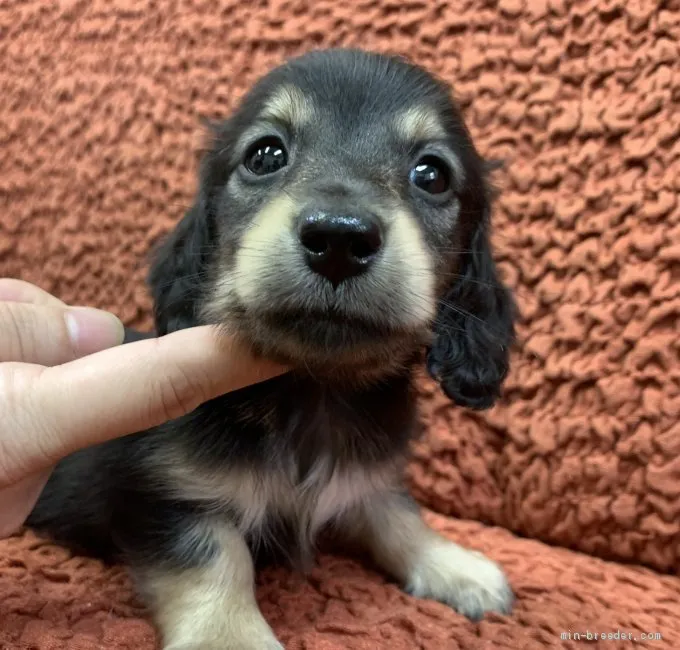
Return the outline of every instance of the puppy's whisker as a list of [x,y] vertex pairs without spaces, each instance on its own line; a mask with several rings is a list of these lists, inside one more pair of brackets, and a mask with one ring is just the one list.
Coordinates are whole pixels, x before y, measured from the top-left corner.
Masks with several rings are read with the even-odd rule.
[[192,253],[206,251],[210,252],[215,251],[219,251],[223,249],[222,245],[218,243],[212,244],[203,244],[199,246],[192,247],[190,252]]
[[[473,320],[482,322],[486,328],[500,338],[503,338],[503,334],[478,317],[459,307],[453,305],[447,301],[440,301],[448,308],[450,308],[463,316],[472,318]],[[540,357],[532,352],[527,352],[524,346],[528,343],[520,334],[516,334],[515,338],[512,345],[517,351],[522,353],[526,358],[530,358],[541,362]],[[465,328],[442,319],[438,314],[430,321],[433,327],[440,327],[450,331],[456,331],[462,333],[466,332]]]
[[441,253],[445,253],[453,255],[460,254],[472,254],[476,252],[473,249],[465,248],[460,248],[448,247],[444,246],[440,247],[439,246],[435,248],[435,252]]
[[245,251],[242,256],[243,259],[253,260],[258,261],[260,260],[271,261],[272,257],[272,253],[258,252],[251,252]]
[[464,317],[471,319],[480,324],[485,329],[493,333],[500,339],[504,339],[505,337],[504,333],[492,326],[484,319],[474,314],[447,301],[441,300],[441,304]]
[[201,280],[206,279],[210,274],[206,271],[198,271],[193,273],[179,276],[173,280],[169,280],[165,282],[161,282],[156,285],[158,288],[163,289],[170,287],[179,282],[190,280]]
[[[488,288],[493,291],[501,290],[504,287],[498,282],[487,281],[472,277],[468,275],[453,271],[439,271],[438,276],[453,279],[458,279],[465,283],[472,284]],[[424,278],[428,276],[430,272],[425,269],[411,268],[410,270],[414,273],[422,274]],[[517,287],[512,290],[519,295],[522,296],[522,291],[527,292],[523,295],[529,296],[531,293],[521,287]]]
[[173,312],[174,308],[180,303],[185,301],[193,295],[194,298],[199,298],[200,294],[200,290],[197,288],[192,288],[177,293],[172,299],[168,299],[166,303],[162,306],[156,306],[155,312],[157,317],[162,319],[168,314]]

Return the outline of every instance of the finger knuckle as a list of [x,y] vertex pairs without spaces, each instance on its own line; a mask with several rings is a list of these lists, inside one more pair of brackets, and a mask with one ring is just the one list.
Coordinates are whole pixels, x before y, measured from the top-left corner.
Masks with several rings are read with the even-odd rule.
[[34,368],[27,372],[24,364],[10,363],[3,363],[0,369],[0,413],[2,417],[0,421],[0,486],[10,484],[30,470],[30,463],[35,460],[35,444],[26,444],[27,435],[31,439],[38,438],[40,425],[36,420],[31,402],[31,386],[38,375]]
[[32,358],[35,347],[35,342],[33,338],[30,334],[31,330],[26,321],[23,309],[17,309],[15,305],[4,302],[0,302],[0,327],[5,343],[4,361],[12,361]]
[[168,421],[175,419],[191,412],[203,401],[203,393],[200,381],[190,375],[179,365],[175,365],[164,377],[159,386],[159,402],[163,418]]

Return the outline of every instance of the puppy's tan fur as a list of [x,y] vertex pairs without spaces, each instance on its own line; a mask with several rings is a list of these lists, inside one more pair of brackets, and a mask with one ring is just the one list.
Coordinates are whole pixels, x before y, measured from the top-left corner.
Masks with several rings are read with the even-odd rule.
[[418,107],[409,107],[397,115],[394,120],[394,127],[405,142],[412,142],[436,140],[441,139],[446,137],[446,131],[442,125],[436,111],[430,109],[426,106],[420,106]]
[[314,103],[297,88],[291,85],[283,85],[269,97],[258,117],[262,120],[267,120],[293,126],[297,128],[302,128],[314,118],[315,110]]
[[508,599],[508,589],[505,577],[499,566],[480,553],[459,546],[431,529],[422,518],[415,503],[403,493],[386,492],[371,501],[370,506],[361,506],[352,513],[346,528],[352,541],[368,551],[378,565],[402,584],[407,591],[418,597],[430,598],[450,604],[464,614],[473,616],[479,611],[501,607]]
[[152,608],[166,650],[241,650],[255,648],[266,650],[284,650],[259,610],[254,591],[254,569],[250,552],[241,534],[228,524],[215,521],[209,530],[210,537],[217,545],[217,553],[208,566],[171,572],[156,571],[143,576],[143,589]]

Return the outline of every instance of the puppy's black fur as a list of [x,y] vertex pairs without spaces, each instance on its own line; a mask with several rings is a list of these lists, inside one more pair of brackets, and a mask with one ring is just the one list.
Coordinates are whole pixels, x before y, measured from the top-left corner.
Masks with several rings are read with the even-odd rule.
[[[489,239],[491,200],[486,163],[479,156],[445,85],[404,60],[353,51],[334,50],[309,54],[278,68],[256,85],[230,119],[218,127],[202,165],[200,187],[194,205],[157,252],[149,278],[155,306],[156,329],[159,335],[211,321],[249,342],[256,351],[292,364],[292,372],[210,401],[184,417],[157,428],[73,454],[57,467],[28,523],[81,550],[109,558],[121,558],[139,572],[151,567],[170,572],[206,566],[222,551],[214,535],[193,533],[198,522],[216,517],[237,522],[243,503],[186,489],[180,476],[228,483],[237,472],[266,478],[283,458],[291,461],[290,485],[304,483],[324,458],[338,471],[400,465],[414,434],[413,374],[424,348],[428,369],[455,403],[479,410],[494,405],[508,369],[515,313],[512,297],[497,275]],[[395,204],[416,224],[435,277],[433,318],[421,325],[402,325],[400,312],[407,311],[411,297],[397,291],[419,269],[408,269],[409,259],[345,283],[334,292],[310,274],[302,285],[278,284],[266,266],[277,262],[285,273],[297,258],[271,249],[272,262],[248,262],[257,272],[255,295],[267,292],[266,307],[249,304],[232,292],[215,300],[217,282],[239,281],[236,263],[256,214],[265,214],[267,202],[281,195],[302,212],[310,202],[330,210],[373,211],[396,232]],[[281,138],[290,153],[287,167],[265,180],[244,176],[239,138],[253,127],[254,119],[280,89],[293,86],[302,124],[287,125]],[[409,184],[409,170],[425,142],[403,143],[383,126],[408,107],[431,114],[444,131],[437,144],[456,162],[449,198],[427,196]],[[268,545],[280,546],[290,558],[304,556],[309,550],[300,540],[299,523],[272,507],[257,531],[244,525],[243,531],[253,553]],[[340,162],[326,169],[310,162],[317,155]],[[371,306],[388,290],[397,297],[384,307]],[[345,190],[319,190],[340,184]],[[130,331],[127,341],[141,336]]]

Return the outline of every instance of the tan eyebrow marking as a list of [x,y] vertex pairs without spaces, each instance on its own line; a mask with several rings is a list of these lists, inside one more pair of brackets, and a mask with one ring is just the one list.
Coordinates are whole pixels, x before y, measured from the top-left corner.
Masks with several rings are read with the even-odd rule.
[[409,107],[397,116],[394,121],[394,126],[399,135],[405,140],[413,142],[442,139],[446,137],[446,132],[440,121],[436,112],[427,106]]
[[264,106],[259,115],[260,119],[270,120],[280,122],[295,127],[301,127],[310,120],[314,111],[314,107],[310,99],[296,87],[289,85],[284,85],[279,88],[264,102]]

